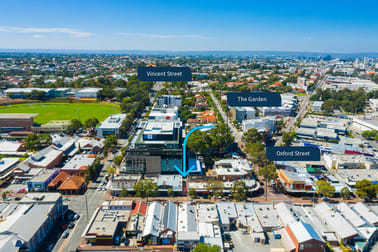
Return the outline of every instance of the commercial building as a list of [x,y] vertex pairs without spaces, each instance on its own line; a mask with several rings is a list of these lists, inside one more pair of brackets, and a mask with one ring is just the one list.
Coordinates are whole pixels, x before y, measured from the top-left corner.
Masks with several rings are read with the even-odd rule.
[[40,171],[40,173],[35,176],[27,182],[27,186],[29,192],[33,190],[36,192],[46,192],[48,189],[48,184],[59,174],[60,170],[58,169],[44,169]]
[[49,97],[54,97],[54,89],[50,88],[9,88],[3,91],[7,97],[14,99],[17,98],[25,99],[27,94],[33,92],[31,91],[36,91],[45,92],[46,96]]
[[281,184],[285,190],[289,193],[296,193],[313,192],[312,189],[313,181],[308,173],[298,173],[296,172],[283,169],[278,170],[278,178]]
[[47,186],[49,192],[59,192],[66,195],[79,194],[83,193],[86,189],[86,184],[84,179],[85,178],[74,175],[71,176],[70,174],[64,171],[60,171],[58,175],[54,178],[51,181]]
[[83,88],[85,89],[77,90],[75,92],[75,97],[78,98],[97,98],[97,96],[98,92],[103,88]]
[[121,135],[120,129],[122,125],[123,120],[127,119],[126,118],[126,114],[113,114],[115,115],[111,115],[106,119],[100,125],[96,127],[97,137],[102,138],[104,138],[109,135],[114,135],[119,138]]
[[15,131],[31,131],[31,130],[34,123],[33,119],[39,114],[14,113],[1,113],[0,116],[0,133],[9,133]]
[[315,101],[312,105],[311,110],[315,112],[320,112],[322,110],[322,106],[324,102],[322,101]]
[[275,131],[276,120],[273,118],[257,118],[259,119],[245,120],[242,123],[242,127],[243,131],[247,131],[252,128],[255,128],[258,132],[267,136],[271,137]]
[[213,173],[217,180],[227,181],[231,181],[238,180],[244,178],[250,178],[252,175],[252,168],[246,159],[223,159],[225,160],[220,160],[215,162],[214,166]]
[[223,231],[230,231],[231,227],[231,226],[236,224],[236,220],[238,216],[236,211],[235,204],[232,202],[217,202],[216,204],[220,220],[220,224]]
[[173,106],[181,106],[182,102],[182,99],[180,95],[165,95],[157,97],[156,102],[158,106],[164,106],[162,105]]
[[85,174],[88,168],[89,167],[93,165],[95,161],[95,157],[94,157],[90,154],[78,154],[74,156],[63,166],[62,171],[64,171],[72,175],[80,176],[84,177]]
[[360,133],[361,133],[364,131],[374,130],[378,130],[378,121],[376,120],[363,120],[355,118],[354,117],[352,124],[352,129]]
[[325,166],[328,169],[357,169],[361,168],[368,169],[377,169],[378,167],[378,161],[375,157],[371,157],[363,155],[354,155],[332,154],[326,153],[323,155]]
[[85,232],[85,238],[86,242],[95,245],[120,245],[114,243],[118,240],[117,235],[122,229],[126,227],[132,208],[132,201],[111,201],[109,202],[105,202],[97,208],[89,223]]
[[59,150],[56,146],[51,145],[47,147],[38,152],[27,159],[26,158],[26,163],[27,163],[29,167],[34,168],[47,168],[47,169],[55,167],[59,165],[60,164],[63,157],[63,151]]
[[200,242],[204,242],[212,245],[216,245],[223,249],[223,242],[221,233],[221,229],[219,223],[219,217],[216,205],[214,204],[203,203],[199,203],[197,206],[198,229],[200,237]]
[[377,112],[378,108],[378,99],[369,99],[369,104],[372,110],[376,112]]
[[295,252],[303,251],[306,252],[321,252],[325,251],[326,247],[326,243],[314,229],[310,224],[299,221],[300,222],[291,223],[286,226],[286,230],[290,238],[295,246]]
[[70,124],[71,123],[70,120],[56,120],[52,121],[47,122],[49,123],[44,124],[39,127],[33,127],[32,130],[33,132],[40,133],[60,133],[65,131]]
[[14,169],[19,161],[19,159],[17,158],[4,158],[0,159],[0,179],[3,180],[11,174],[13,167]]
[[148,117],[149,121],[153,120],[156,121],[175,121],[179,119],[179,114],[178,107],[176,106],[168,106],[164,105],[162,106],[154,106],[151,110]]
[[181,121],[161,121],[149,120],[142,129],[139,129],[131,141],[125,153],[125,167],[126,173],[156,175],[162,173],[177,173],[175,166],[182,168],[182,138],[181,129],[182,125]]
[[175,243],[176,239],[175,239],[177,231],[177,207],[175,203],[168,201],[163,205],[158,202],[154,202],[149,205],[145,222],[145,226],[143,232],[143,238],[145,243],[151,245],[156,245],[160,244],[167,245],[172,245]]
[[255,108],[251,107],[233,107],[231,108],[232,120],[235,120],[241,123],[242,122],[245,120],[248,120],[256,118],[256,112]]
[[111,195],[118,196],[123,188],[127,190],[129,192],[133,192],[134,190],[134,185],[141,179],[142,175],[134,174],[129,174],[127,175],[119,175],[114,177],[110,179],[111,183],[109,188],[108,188],[111,194]]
[[179,203],[178,214],[177,240],[177,249],[181,251],[192,251],[195,247],[200,241],[200,236],[198,230],[198,222],[196,214],[196,206],[188,202],[184,202],[180,204]]
[[[18,204],[14,203],[4,203],[0,204],[0,213],[2,220],[0,226],[0,251],[28,251],[33,252],[40,251],[40,245],[43,244],[44,240],[55,227],[57,220],[61,218],[63,211],[62,196],[58,193],[29,193],[20,200]],[[1,238],[6,236],[10,239],[6,240],[1,239]]]

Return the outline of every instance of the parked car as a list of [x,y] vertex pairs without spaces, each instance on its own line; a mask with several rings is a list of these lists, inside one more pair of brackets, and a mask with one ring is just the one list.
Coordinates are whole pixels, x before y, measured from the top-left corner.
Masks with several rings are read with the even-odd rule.
[[68,225],[69,230],[70,229],[74,228],[75,224],[72,222],[71,221]]
[[81,217],[80,216],[79,214],[75,214],[73,219],[76,220],[77,220]]
[[323,199],[322,197],[323,201],[327,201],[331,200],[327,197],[323,197]]
[[64,231],[66,232],[63,232],[62,238],[67,238],[69,236],[69,232],[68,231]]

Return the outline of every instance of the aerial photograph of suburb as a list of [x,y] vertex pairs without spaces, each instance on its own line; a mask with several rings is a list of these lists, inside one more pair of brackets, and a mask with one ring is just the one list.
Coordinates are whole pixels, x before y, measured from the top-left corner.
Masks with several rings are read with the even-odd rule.
[[336,252],[378,252],[378,0],[273,0],[269,1],[237,0],[0,0],[0,252]]

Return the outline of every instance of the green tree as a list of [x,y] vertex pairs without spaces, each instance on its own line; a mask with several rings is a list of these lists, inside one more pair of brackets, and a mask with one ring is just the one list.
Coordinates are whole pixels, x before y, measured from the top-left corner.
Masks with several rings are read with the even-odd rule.
[[210,145],[213,149],[222,154],[227,150],[230,148],[234,141],[234,139],[231,133],[230,128],[225,125],[224,123],[220,123],[216,128],[211,130],[209,134],[209,136],[211,140],[211,145]]
[[38,100],[42,101],[43,100],[47,100],[48,97],[47,96],[45,91],[33,90],[31,92],[26,94],[26,99],[33,100]]
[[350,193],[349,188],[345,186],[346,187],[343,187],[340,191],[340,196],[344,199],[348,199],[350,197]]
[[[267,166],[268,167],[262,166],[260,167],[258,171],[258,175],[264,177],[264,181],[267,182],[272,181],[270,180],[274,180],[278,177],[277,173],[277,169],[276,166],[273,162],[269,162]],[[266,173],[266,169],[267,167],[267,171]]]
[[285,146],[290,146],[295,137],[295,132],[291,132],[290,134],[286,132],[283,132],[282,136],[282,140]]
[[377,193],[374,185],[371,181],[364,179],[363,180],[357,181],[355,187],[357,188],[356,193],[360,198],[370,200],[375,198]]
[[115,165],[120,166],[121,163],[123,159],[123,156],[116,156],[113,160],[114,164],[117,164]]
[[246,145],[245,150],[248,155],[249,159],[253,162],[252,163],[256,164],[261,167],[265,165],[266,161],[266,153],[264,147],[264,145],[260,142],[256,142],[252,143],[246,143]]
[[207,191],[208,191],[210,196],[213,197],[222,197],[223,195],[224,185],[222,181],[214,180],[208,180],[206,183]]
[[247,199],[248,192],[248,188],[245,183],[244,181],[238,181],[234,183],[230,191],[231,194],[234,200],[235,199],[237,201],[243,201]]
[[195,188],[190,188],[188,194],[189,192],[189,195],[191,199],[195,199],[197,196],[197,194]]
[[206,132],[198,131],[194,131],[190,136],[187,143],[187,148],[189,148],[193,153],[204,155],[207,151],[209,148],[209,137]]
[[168,197],[173,197],[174,196],[174,192],[171,186],[169,189],[168,187],[167,193]]
[[95,128],[99,122],[97,118],[95,117],[91,117],[93,118],[89,118],[84,122],[84,126],[86,129],[91,128]]
[[104,153],[110,150],[116,145],[117,145],[117,139],[115,135],[109,135],[107,136],[106,137],[104,143]]
[[98,93],[98,97],[101,101],[102,100],[109,98],[114,98],[116,95],[115,91],[110,87],[105,87],[101,89]]
[[115,172],[115,168],[111,166],[110,165],[106,171],[108,174],[113,175]]
[[77,119],[72,119],[66,130],[67,134],[72,135],[81,128],[83,127],[82,123]]
[[196,247],[194,248],[193,252],[221,252],[221,248],[219,246],[215,245],[210,245],[206,243],[198,243]]
[[126,188],[122,187],[121,191],[119,196],[122,197],[127,197],[128,196],[128,192]]
[[337,101],[332,99],[328,100],[327,100],[323,102],[322,106],[322,110],[327,113],[333,113],[333,111],[339,108],[339,105]]
[[32,135],[28,135],[25,139],[25,148],[30,151],[38,151],[50,145],[52,141],[51,135],[49,134],[30,134]]
[[251,128],[243,134],[242,139],[244,142],[249,143],[261,142],[263,139],[261,134],[255,128]]
[[137,197],[147,198],[147,202],[148,201],[148,197],[156,195],[158,192],[158,187],[156,183],[149,179],[141,179],[141,180],[137,182],[134,186],[134,190],[136,194]]
[[2,194],[2,199],[5,200],[7,196],[7,192],[5,191],[3,191]]
[[334,196],[335,192],[335,187],[331,185],[331,183],[327,181],[321,180],[317,180],[319,181],[316,181],[314,185],[315,185],[316,191],[319,196],[326,197],[330,198]]

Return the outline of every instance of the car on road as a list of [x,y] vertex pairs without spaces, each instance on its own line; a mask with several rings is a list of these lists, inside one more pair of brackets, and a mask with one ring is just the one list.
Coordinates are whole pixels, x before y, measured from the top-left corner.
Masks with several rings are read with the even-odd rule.
[[73,219],[76,220],[77,220],[81,217],[80,216],[79,214],[75,214]]
[[64,231],[66,232],[63,232],[62,238],[67,238],[69,236],[69,232],[68,231]]
[[70,229],[73,229],[75,225],[73,222],[70,222],[68,225],[69,230]]
[[96,191],[101,191],[101,187],[99,187],[101,186],[97,187]]

